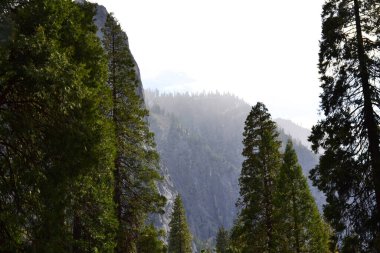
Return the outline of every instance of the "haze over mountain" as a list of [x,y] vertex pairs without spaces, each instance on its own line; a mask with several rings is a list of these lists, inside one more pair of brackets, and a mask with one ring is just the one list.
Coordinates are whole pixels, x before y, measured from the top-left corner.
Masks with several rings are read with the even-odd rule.
[[308,138],[312,132],[308,129],[300,126],[290,120],[281,118],[278,118],[274,121],[278,124],[279,128],[283,129],[284,132],[289,135],[295,140],[299,141],[300,143],[306,147],[310,148],[310,141],[309,143]]
[[[170,0],[161,1],[143,0],[138,1],[126,0],[90,0],[104,5],[117,16],[119,21],[130,37],[131,47],[141,70],[144,87],[174,92],[230,91],[252,104],[259,100],[265,102],[275,118],[282,117],[309,127],[317,120],[319,86],[317,65],[318,61],[318,41],[321,33],[320,16],[323,0],[306,1],[302,0],[283,1],[279,0],[265,1],[238,1],[194,0],[189,2]],[[282,38],[280,45],[277,38]]]
[[[230,228],[236,215],[236,209],[235,204],[239,195],[238,179],[243,159],[242,154],[242,135],[245,121],[251,106],[234,95],[215,93],[193,95],[187,94],[160,94],[146,89],[145,94],[146,104],[150,111],[150,126],[155,135],[158,151],[161,157],[161,162],[167,171],[165,175],[169,177],[174,189],[182,196],[191,229],[196,238],[204,241],[214,237],[219,226]],[[303,135],[299,135],[293,142],[305,175],[317,164],[318,157],[302,144],[306,141]],[[284,134],[300,131],[305,133],[309,131],[287,121],[278,120],[279,125],[280,139],[284,142],[291,136]],[[325,201],[322,194],[312,187],[312,192],[316,199],[319,206]]]

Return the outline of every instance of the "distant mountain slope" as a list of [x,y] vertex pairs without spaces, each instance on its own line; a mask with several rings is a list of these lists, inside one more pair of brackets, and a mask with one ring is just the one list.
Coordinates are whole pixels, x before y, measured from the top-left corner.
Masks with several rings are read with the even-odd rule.
[[277,122],[278,127],[284,130],[285,134],[292,136],[293,139],[300,142],[306,147],[310,148],[310,143],[308,140],[309,135],[310,137],[311,132],[310,130],[302,127],[289,120],[284,119],[280,118],[275,119],[276,124]]
[[237,183],[238,169],[210,146],[207,142],[197,134],[186,129],[178,120],[175,116],[168,114],[156,107],[151,108],[151,116],[150,118],[151,130],[155,132],[157,145],[161,158],[162,164],[167,168],[174,187],[182,196],[188,219],[192,232],[199,238],[206,239],[214,236],[217,228],[222,225],[230,228],[235,212],[234,204],[237,197]]
[[[236,214],[235,203],[239,194],[238,179],[243,159],[241,154],[242,148],[242,136],[245,120],[250,110],[251,106],[233,95],[211,94],[190,95],[186,94],[168,95],[160,95],[156,92],[145,91],[145,99],[150,112],[150,121],[151,129],[156,135],[157,148],[161,156],[161,163],[166,167],[175,188],[183,197],[184,205],[187,212],[191,230],[198,239],[205,240],[214,237],[219,226],[231,227]],[[318,158],[307,148],[295,140],[295,149],[306,176],[309,170],[316,165]],[[311,189],[320,206],[323,201],[323,196],[315,189]],[[280,128],[280,139],[285,142],[290,137]]]

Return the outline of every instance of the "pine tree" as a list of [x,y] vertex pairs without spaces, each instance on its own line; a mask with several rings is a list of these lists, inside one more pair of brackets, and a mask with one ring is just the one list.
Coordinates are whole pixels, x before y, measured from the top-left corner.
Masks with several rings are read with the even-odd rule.
[[328,246],[329,240],[329,229],[320,216],[315,201],[310,192],[306,179],[303,175],[292,142],[288,141],[283,158],[283,163],[280,170],[275,197],[276,215],[276,229],[279,239],[279,250],[284,253],[298,253],[305,252],[322,253],[329,252]]
[[170,229],[168,247],[168,253],[191,253],[192,251],[191,243],[192,237],[187,224],[185,212],[182,202],[181,198],[178,194],[173,205],[173,212],[171,216],[171,220],[169,224]]
[[229,244],[229,235],[228,231],[223,228],[225,227],[220,227],[218,230],[216,237],[216,252],[219,253],[226,253],[228,252]]
[[238,235],[245,244],[243,247],[243,252],[275,252],[274,215],[274,205],[273,201],[275,190],[275,182],[280,166],[280,152],[279,154],[280,142],[277,140],[278,136],[276,129],[276,124],[272,121],[265,105],[261,103],[257,103],[252,109],[245,122],[245,126],[243,134],[244,138],[243,142],[244,146],[242,154],[245,158],[239,180],[240,190],[240,197],[236,205],[240,208],[237,224],[240,228],[235,230]]
[[112,15],[108,15],[103,31],[104,36],[103,40],[104,48],[108,56],[108,66],[109,72],[108,85],[112,88],[113,100],[112,120],[115,126],[117,145],[117,155],[114,163],[115,191],[114,200],[117,206],[117,217],[119,222],[118,241],[116,252],[136,252],[136,242],[149,212],[159,212],[165,201],[164,197],[159,195],[155,184],[160,178],[158,171],[158,155],[155,149],[153,135],[149,130],[147,120],[148,112],[144,107],[142,96],[138,91],[140,81],[137,75],[136,64],[128,47],[128,38]]
[[145,226],[138,238],[137,245],[137,253],[165,253],[167,252],[167,248],[161,240],[160,238],[164,236],[165,236],[165,234],[163,230],[161,230],[157,231],[155,227],[152,225],[148,225],[150,226]]
[[110,112],[111,94],[106,82],[107,66],[105,57],[93,23],[94,7],[90,4],[79,5],[70,0],[51,1],[47,0],[26,1],[21,5],[12,5],[12,12],[6,13],[12,22],[12,34],[2,50],[0,62],[0,229],[0,252],[92,252],[96,250],[108,253],[114,246],[115,218],[112,200],[112,163],[114,156],[113,125],[106,115]]
[[354,0],[327,0],[323,7],[322,19],[323,23],[319,65],[323,91],[321,95],[321,108],[325,117],[313,127],[310,139],[313,143],[313,148],[316,152],[320,146],[325,151],[320,159],[320,163],[311,173],[311,177],[314,182],[327,196],[327,204],[324,209],[325,216],[340,235],[358,235],[361,252],[365,252],[375,248],[380,252],[380,243],[375,247],[375,241],[380,231],[380,182],[379,109],[379,37],[380,7],[377,1],[370,0],[366,1]]

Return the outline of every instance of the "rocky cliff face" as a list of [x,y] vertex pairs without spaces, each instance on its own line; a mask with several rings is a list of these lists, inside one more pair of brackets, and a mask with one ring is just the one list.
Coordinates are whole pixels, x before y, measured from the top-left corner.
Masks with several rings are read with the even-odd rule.
[[[96,14],[94,18],[94,22],[98,29],[97,31],[97,35],[101,41],[103,38],[103,34],[102,30],[105,24],[107,17],[108,13],[107,9],[103,6],[101,5],[97,5],[96,8]],[[136,92],[138,93],[143,100],[144,98],[143,85],[142,85],[139,67],[133,56],[131,52],[130,51],[131,57],[132,61],[133,60],[134,64],[133,68],[136,74],[136,77],[138,84]],[[129,43],[128,38],[126,35],[127,40],[125,42],[128,46],[129,48]],[[85,1],[83,0],[76,0],[79,2]]]
[[164,208],[164,214],[157,214],[151,215],[150,220],[156,227],[164,231],[166,236],[163,238],[163,241],[167,242],[167,237],[169,233],[169,225],[174,204],[174,201],[178,193],[171,178],[170,174],[167,167],[166,167],[161,163],[160,168],[161,166],[161,171],[162,181],[157,184],[158,190],[160,194],[166,198],[166,204]]

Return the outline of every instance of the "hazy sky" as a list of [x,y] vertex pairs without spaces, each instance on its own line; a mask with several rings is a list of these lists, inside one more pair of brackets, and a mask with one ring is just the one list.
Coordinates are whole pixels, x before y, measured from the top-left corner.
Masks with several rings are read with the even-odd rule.
[[318,120],[319,86],[317,63],[318,59],[318,43],[321,31],[320,15],[323,0],[168,0],[93,0],[113,12],[127,34],[132,52],[139,65],[143,82],[144,88],[156,88],[162,91],[214,91],[229,92],[235,94],[251,104],[261,101],[266,104],[274,118],[279,117],[290,119],[303,126],[309,128]]

